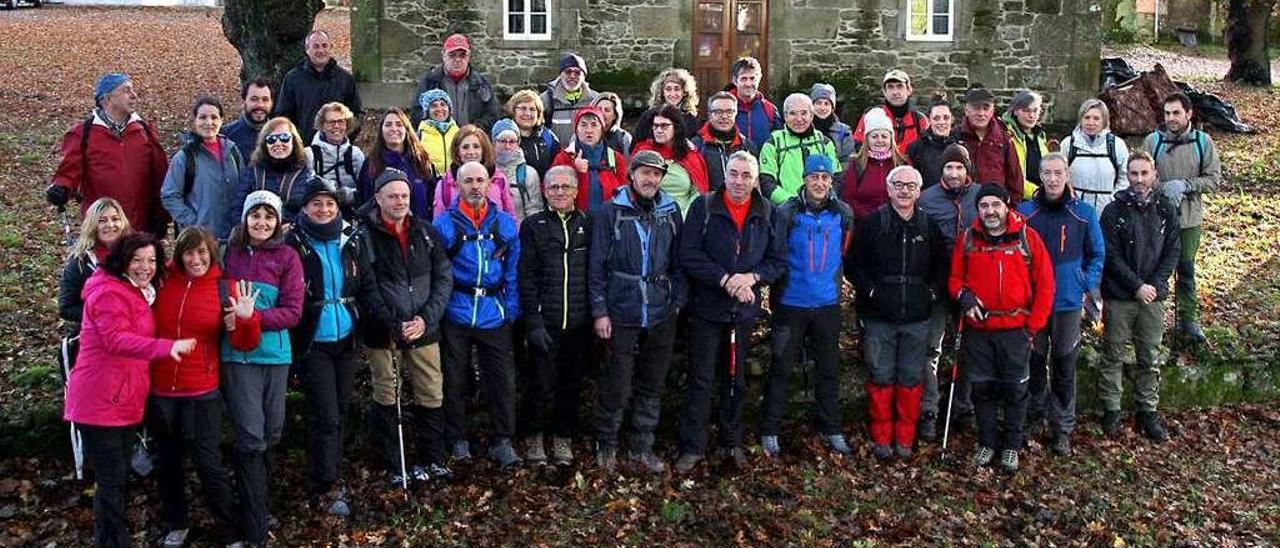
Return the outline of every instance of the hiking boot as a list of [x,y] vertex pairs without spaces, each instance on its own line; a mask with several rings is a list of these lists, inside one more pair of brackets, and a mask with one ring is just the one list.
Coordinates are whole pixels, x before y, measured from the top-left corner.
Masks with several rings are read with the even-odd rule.
[[467,461],[472,458],[469,442],[464,440],[455,442],[452,448],[451,453],[452,458],[457,462]]
[[597,466],[606,471],[611,472],[615,470],[617,462],[616,453],[616,446],[601,444],[597,446],[596,457]]
[[719,453],[721,458],[724,463],[736,469],[743,469],[748,465],[748,460],[743,450],[739,447],[733,447],[731,448],[722,448]]
[[1181,321],[1178,325],[1178,331],[1187,341],[1197,345],[1205,343],[1207,339],[1201,327],[1198,322],[1190,321]]
[[920,441],[927,442],[934,442],[937,438],[937,417],[936,413],[930,412],[926,412],[921,416],[917,426],[917,437]]
[[526,450],[525,459],[535,465],[542,465],[546,463],[547,459],[544,446],[542,434],[533,434],[526,439]]
[[873,454],[878,460],[883,461],[890,459],[893,455],[893,450],[889,445],[873,444],[872,449]]
[[183,528],[185,529],[177,529],[169,531],[162,539],[160,545],[165,548],[180,548],[185,545],[185,541],[189,533],[189,529]]
[[516,467],[520,465],[522,461],[508,438],[498,438],[490,448],[487,456],[504,470]]
[[664,462],[651,451],[644,451],[639,453],[631,452],[627,455],[629,460],[640,466],[650,473],[656,475],[664,473],[666,469]]
[[438,482],[442,482],[446,483],[451,481],[454,477],[453,471],[444,464],[436,463],[428,463],[425,468],[426,472],[430,477]]
[[823,436],[823,440],[827,448],[832,452],[841,455],[849,455],[852,451],[844,435],[840,434],[833,435]]
[[986,447],[979,447],[973,458],[973,462],[976,467],[983,467],[989,465],[994,457],[995,453],[993,449]]
[[1006,449],[1001,452],[1000,466],[1002,470],[1012,473],[1018,471],[1019,463],[1018,453],[1016,450]]
[[675,463],[675,469],[677,473],[684,474],[688,473],[704,458],[700,455],[689,453],[684,453],[679,456]]
[[761,436],[761,444],[764,455],[769,458],[776,458],[780,453],[780,448],[778,436],[774,435]]
[[569,438],[553,437],[552,442],[552,457],[556,465],[561,466],[567,466],[571,465],[574,458],[572,447],[572,440]]
[[895,443],[894,442],[893,447],[894,454],[899,458],[904,459],[908,459],[913,456],[913,452],[910,446],[905,446]]
[[429,471],[424,467],[420,465],[414,465],[408,470],[410,481],[420,483],[428,482],[431,478]]
[[1063,432],[1059,432],[1054,435],[1050,445],[1050,451],[1055,455],[1064,457],[1070,455],[1072,451],[1070,441],[1070,435]]
[[1141,433],[1146,437],[1157,443],[1162,443],[1168,440],[1169,435],[1166,429],[1159,420],[1155,411],[1139,411],[1137,414],[1137,422]]
[[323,500],[327,502],[326,511],[329,515],[341,518],[346,518],[350,516],[351,512],[350,504],[347,500],[346,491],[342,488],[336,488],[328,494],[324,496]]
[[1103,434],[1107,436],[1114,436],[1118,431],[1121,424],[1121,415],[1119,411],[1106,410],[1101,419],[1101,426]]

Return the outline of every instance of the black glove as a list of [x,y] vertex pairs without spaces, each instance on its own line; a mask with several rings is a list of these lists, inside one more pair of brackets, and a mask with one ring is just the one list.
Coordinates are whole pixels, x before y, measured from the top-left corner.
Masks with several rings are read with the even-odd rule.
[[958,301],[960,305],[961,312],[966,313],[974,307],[977,306],[981,306],[976,296],[970,290],[965,290],[960,293]]
[[547,330],[543,326],[529,331],[528,336],[528,340],[530,345],[544,352],[548,352],[549,351],[553,341]]
[[46,200],[52,205],[58,207],[63,207],[70,201],[70,192],[67,187],[55,184],[50,184],[45,191]]

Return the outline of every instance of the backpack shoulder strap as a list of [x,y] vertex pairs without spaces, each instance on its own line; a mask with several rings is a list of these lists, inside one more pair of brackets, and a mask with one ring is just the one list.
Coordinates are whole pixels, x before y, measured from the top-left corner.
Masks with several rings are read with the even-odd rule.
[[231,280],[227,278],[220,278],[218,281],[219,303],[219,307],[230,305],[231,288],[230,286]]
[[184,176],[183,197],[189,196],[194,187],[195,175],[195,156],[200,142],[193,140],[183,146],[181,150],[184,154]]
[[83,186],[83,182],[87,180],[89,172],[88,165],[88,146],[90,135],[94,120],[94,116],[90,114],[83,122],[81,126],[80,152],[81,154],[81,186]]
[[1202,130],[1193,130],[1194,134],[1194,138],[1199,160],[1199,170],[1198,175],[1203,174],[1205,167],[1205,151],[1207,135]]
[[1116,151],[1116,137],[1114,133],[1108,132],[1106,138],[1107,153],[1112,165],[1116,167],[1117,172],[1121,171],[1120,168]]

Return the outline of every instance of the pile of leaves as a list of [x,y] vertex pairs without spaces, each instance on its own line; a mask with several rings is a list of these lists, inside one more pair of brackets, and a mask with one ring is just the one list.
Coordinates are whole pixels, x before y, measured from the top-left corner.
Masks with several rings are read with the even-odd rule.
[[[648,477],[630,470],[606,477],[586,462],[566,469],[527,469],[504,475],[482,461],[459,466],[455,484],[424,486],[407,502],[366,455],[362,437],[349,445],[346,475],[356,515],[343,523],[307,506],[303,428],[292,400],[285,450],[274,486],[274,513],[283,521],[274,534],[285,544],[400,545],[438,544],[846,544],[855,539],[894,544],[1258,545],[1280,543],[1280,417],[1271,406],[1242,406],[1170,414],[1176,436],[1168,445],[1151,446],[1128,429],[1118,438],[1103,438],[1087,417],[1077,436],[1077,454],[1071,459],[1052,458],[1035,442],[1024,455],[1024,471],[1013,477],[964,465],[974,440],[968,431],[953,439],[951,460],[943,462],[937,445],[927,445],[910,461],[878,465],[860,442],[855,456],[832,459],[813,442],[814,432],[799,420],[789,424],[785,458],[771,462],[753,452],[750,467],[737,473],[706,466],[689,476]],[[218,9],[48,7],[4,12],[0,20],[0,113],[0,209],[0,466],[0,545],[88,545],[93,521],[85,484],[71,479],[54,353],[59,332],[55,303],[58,273],[65,254],[58,217],[43,203],[42,192],[57,162],[62,132],[90,111],[92,85],[102,72],[120,70],[131,74],[141,94],[141,113],[156,124],[168,147],[175,149],[193,98],[210,93],[224,98],[230,118],[238,115],[238,57],[221,38]],[[1212,197],[1200,273],[1206,321],[1217,344],[1237,346],[1238,354],[1274,361],[1280,344],[1280,264],[1277,234],[1280,230],[1280,100],[1274,92],[1212,83],[1198,84],[1233,101],[1244,119],[1264,131],[1258,136],[1217,136],[1230,183]],[[155,486],[149,478],[131,484],[130,519],[140,545],[160,536]],[[340,60],[349,56],[348,12],[325,11],[317,23],[332,34]],[[208,516],[196,501],[194,541],[209,544]],[[866,430],[853,411],[846,422],[854,441],[866,440]],[[851,344],[845,341],[847,369],[857,367]],[[584,441],[575,447],[580,457],[590,457],[590,447]],[[1175,78],[1194,79],[1167,62]],[[675,448],[659,447],[669,459]]]

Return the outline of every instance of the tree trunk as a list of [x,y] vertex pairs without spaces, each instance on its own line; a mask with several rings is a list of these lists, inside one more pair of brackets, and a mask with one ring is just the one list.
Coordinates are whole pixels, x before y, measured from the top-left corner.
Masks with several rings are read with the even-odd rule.
[[312,30],[316,14],[324,7],[324,0],[225,0],[225,8],[222,20],[223,33],[231,44],[239,51],[242,61],[240,77],[242,83],[254,77],[265,77],[278,85],[285,74],[305,57],[304,38]]
[[1272,81],[1267,45],[1268,29],[1272,12],[1277,0],[1229,0],[1225,40],[1231,65],[1225,80],[1258,86],[1270,86]]

